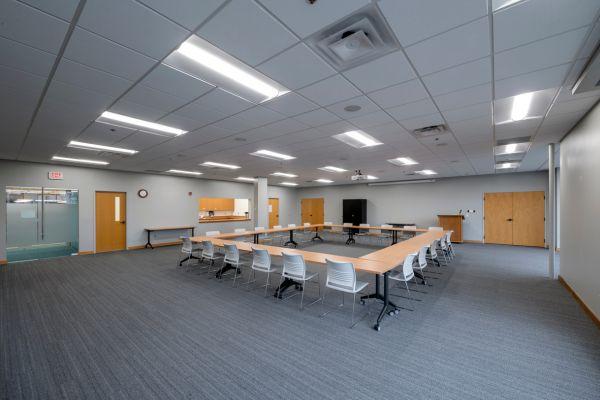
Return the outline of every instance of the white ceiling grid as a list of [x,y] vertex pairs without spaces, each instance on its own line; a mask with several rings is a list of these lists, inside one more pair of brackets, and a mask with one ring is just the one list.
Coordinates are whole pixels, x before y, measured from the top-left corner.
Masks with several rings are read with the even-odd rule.
[[[502,2],[482,0],[424,0],[416,1],[378,0],[317,1],[313,6],[301,0],[87,0],[79,16],[73,20],[79,1],[6,0],[0,3],[0,119],[0,158],[47,162],[54,155],[105,159],[111,163],[107,168],[136,171],[178,169],[202,170],[206,178],[233,179],[239,175],[266,176],[277,170],[299,174],[298,183],[309,186],[315,178],[329,178],[338,183],[349,183],[348,175],[319,171],[318,166],[333,165],[378,176],[382,180],[415,179],[412,171],[424,168],[437,170],[441,177],[494,173],[493,147],[496,139],[532,135],[534,142],[517,170],[526,171],[546,169],[547,143],[559,141],[600,98],[600,91],[571,96],[570,90],[600,40],[599,1],[525,0],[492,12],[492,6]],[[257,105],[161,64],[162,60],[194,33],[290,89],[290,93]],[[399,43],[401,49],[346,71],[337,71],[305,44],[305,38],[367,5],[378,7]],[[494,127],[492,101],[496,100],[496,115],[502,110],[502,99],[526,92],[545,91],[540,118]],[[162,123],[190,131],[176,138],[93,122],[105,110]],[[350,129],[362,129],[385,144],[372,148],[354,149],[330,137]],[[65,147],[69,139],[139,149],[138,155],[125,157]],[[447,124],[451,132],[436,138],[416,139],[410,130],[439,123]],[[298,157],[285,163],[248,155],[262,147]],[[241,165],[244,172],[203,168],[197,164],[210,160]],[[401,156],[413,157],[420,165],[400,168],[385,160]],[[347,105],[360,105],[360,111],[346,112]]]

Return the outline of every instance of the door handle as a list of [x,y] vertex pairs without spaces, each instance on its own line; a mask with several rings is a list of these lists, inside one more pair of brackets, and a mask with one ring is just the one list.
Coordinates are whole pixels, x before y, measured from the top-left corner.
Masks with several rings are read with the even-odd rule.
[[125,221],[118,221],[122,224],[125,224],[127,222]]
[[509,222],[512,222],[514,220],[511,218],[506,220]]

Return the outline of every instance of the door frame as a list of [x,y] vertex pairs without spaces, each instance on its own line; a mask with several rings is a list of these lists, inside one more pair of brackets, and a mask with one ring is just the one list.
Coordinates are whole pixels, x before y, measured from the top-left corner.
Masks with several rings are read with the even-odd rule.
[[[99,190],[95,190],[93,198],[94,209],[93,213],[94,217],[93,220],[93,231],[94,251],[95,255],[97,252],[96,221],[96,206],[97,208],[96,199],[96,193],[117,193],[124,194],[125,198],[125,245],[124,250],[128,250],[127,233],[127,224],[128,220],[127,215],[127,191]],[[101,253],[107,253],[112,251],[104,251]],[[116,251],[123,251],[121,250],[113,250]]]

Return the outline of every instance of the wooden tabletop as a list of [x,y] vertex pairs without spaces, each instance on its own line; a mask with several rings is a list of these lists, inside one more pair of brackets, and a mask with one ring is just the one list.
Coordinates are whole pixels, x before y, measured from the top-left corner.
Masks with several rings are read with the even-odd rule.
[[319,224],[313,226],[328,227],[334,227],[351,228],[355,229],[372,230],[370,229],[377,230],[397,231],[420,232],[427,232],[429,229],[419,228],[413,228],[395,227],[389,226],[391,227],[379,226],[363,226],[336,224]]
[[196,227],[194,226],[172,226],[168,227],[156,227],[144,228],[144,230],[149,231],[171,230],[177,230],[192,229]]
[[423,246],[430,245],[435,240],[441,239],[445,233],[445,231],[439,230],[429,230],[424,233],[419,234],[412,238],[384,248],[360,257],[361,259],[365,259],[383,262],[387,264],[395,264],[396,267],[402,264],[407,255],[417,253]]

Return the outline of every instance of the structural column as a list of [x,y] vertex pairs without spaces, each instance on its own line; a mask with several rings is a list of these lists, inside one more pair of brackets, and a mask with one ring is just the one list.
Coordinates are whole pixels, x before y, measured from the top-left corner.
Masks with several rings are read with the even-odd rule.
[[549,242],[548,265],[548,274],[551,279],[557,279],[557,272],[555,268],[556,236],[555,228],[556,226],[556,179],[555,156],[555,145],[552,143],[548,145],[548,175],[549,179],[548,202],[548,238]]
[[268,203],[268,185],[267,178],[257,177],[254,183],[254,216],[255,226],[259,226],[263,227],[268,228],[269,224]]

